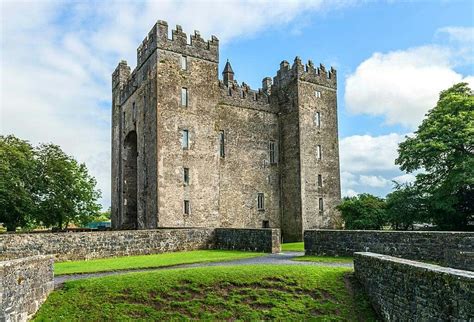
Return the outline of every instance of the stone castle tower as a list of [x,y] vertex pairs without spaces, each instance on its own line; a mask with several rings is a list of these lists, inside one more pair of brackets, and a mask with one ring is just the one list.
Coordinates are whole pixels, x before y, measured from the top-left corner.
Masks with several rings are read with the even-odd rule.
[[299,241],[305,229],[333,227],[338,216],[335,207],[340,200],[340,181],[337,118],[337,83],[335,70],[326,71],[324,66],[315,67],[310,60],[305,66],[297,56],[292,65],[283,60],[275,77],[263,78],[261,90],[253,90],[244,83],[238,85],[229,61],[225,66],[222,80],[218,79],[219,43],[215,36],[205,42],[197,31],[188,39],[180,26],[175,27],[169,40],[167,22],[158,21],[137,50],[137,66],[132,73],[125,60],[119,63],[112,77],[112,226],[118,229],[140,229],[164,227],[214,227],[281,228],[284,241]]

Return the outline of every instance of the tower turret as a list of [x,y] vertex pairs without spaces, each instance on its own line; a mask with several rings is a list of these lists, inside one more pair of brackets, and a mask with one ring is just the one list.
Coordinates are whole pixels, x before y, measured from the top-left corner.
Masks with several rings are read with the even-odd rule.
[[234,73],[231,66],[230,62],[227,60],[226,64],[222,73],[223,77],[224,84],[227,86],[234,81]]

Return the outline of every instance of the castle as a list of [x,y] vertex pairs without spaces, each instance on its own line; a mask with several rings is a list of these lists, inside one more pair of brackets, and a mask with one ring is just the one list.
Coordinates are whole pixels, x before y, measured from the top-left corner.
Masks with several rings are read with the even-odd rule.
[[304,229],[333,227],[339,218],[335,207],[340,200],[340,180],[337,121],[337,89],[336,72],[332,67],[328,72],[322,64],[316,68],[310,60],[305,66],[297,56],[292,65],[283,60],[275,77],[264,77],[261,89],[254,90],[244,83],[238,85],[229,61],[225,66],[222,80],[218,79],[219,41],[215,36],[205,42],[197,30],[189,40],[178,25],[169,39],[167,22],[158,21],[137,49],[137,65],[133,72],[124,60],[119,63],[112,76],[112,226],[117,229],[142,229],[164,227],[208,227],[281,228],[283,241],[301,241]]

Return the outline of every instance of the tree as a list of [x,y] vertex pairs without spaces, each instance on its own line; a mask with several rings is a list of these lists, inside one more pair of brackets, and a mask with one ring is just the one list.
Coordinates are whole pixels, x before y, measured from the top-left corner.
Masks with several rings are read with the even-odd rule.
[[459,83],[442,92],[437,104],[427,115],[413,137],[409,137],[398,146],[399,157],[395,160],[401,169],[408,172],[423,171],[416,176],[416,188],[423,194],[429,196],[429,211],[433,221],[441,229],[453,229],[458,230],[467,229],[469,220],[474,220],[474,97],[471,90],[466,83]]
[[402,184],[396,184],[395,190],[386,196],[386,207],[387,219],[393,229],[400,230],[406,230],[413,226],[414,223],[419,222],[425,222],[429,221],[429,217],[427,214],[427,209],[426,200],[421,192],[416,187],[414,184]]
[[56,226],[62,229],[67,227],[69,223],[85,224],[97,216],[98,212],[102,207],[96,202],[100,196],[100,191],[95,190],[96,180],[89,175],[85,164],[80,164],[74,159],[63,152],[58,145],[50,144],[43,144],[37,150],[39,165],[39,191],[41,197],[39,201],[38,210],[39,218],[44,225],[49,226]]
[[341,213],[341,215],[345,222],[345,227],[348,229],[381,229],[386,222],[385,202],[381,198],[368,194],[362,194],[352,197],[345,197],[341,203],[337,208]]
[[34,155],[34,151],[32,146],[28,142],[10,135],[8,136],[0,136],[0,220],[6,227],[8,231],[15,231],[17,227],[25,227],[31,221],[35,206],[36,191],[36,177],[35,173],[37,164]]

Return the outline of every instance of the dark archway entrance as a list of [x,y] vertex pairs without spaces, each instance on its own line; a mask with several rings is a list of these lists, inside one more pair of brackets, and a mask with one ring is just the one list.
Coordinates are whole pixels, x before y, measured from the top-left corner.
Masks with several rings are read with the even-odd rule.
[[130,131],[126,137],[124,143],[124,150],[123,195],[123,208],[122,229],[138,229],[137,216],[137,158],[138,154],[137,149],[137,135],[136,131]]

